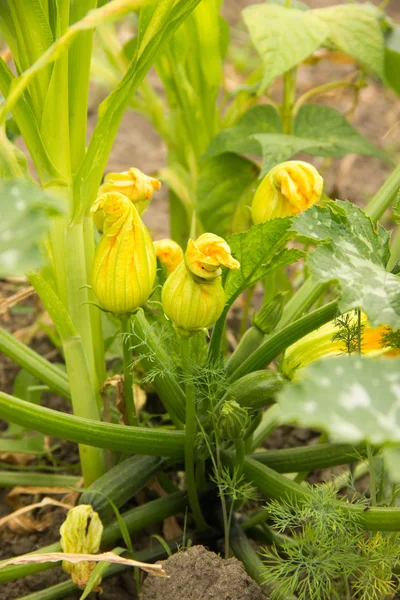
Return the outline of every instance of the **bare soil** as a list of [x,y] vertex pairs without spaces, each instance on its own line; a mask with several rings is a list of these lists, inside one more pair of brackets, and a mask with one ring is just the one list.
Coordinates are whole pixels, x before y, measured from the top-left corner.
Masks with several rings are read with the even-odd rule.
[[162,563],[170,579],[155,577],[147,577],[142,589],[141,600],[266,600],[261,589],[247,574],[241,562],[234,558],[225,560],[201,546],[195,546],[184,552],[178,552]]
[[[262,591],[246,574],[240,563],[234,559],[225,561],[202,547],[195,547],[184,553],[179,553],[165,561],[165,567],[170,576],[169,580],[148,578],[144,585],[141,600],[263,600]],[[395,162],[400,159],[400,101],[392,92],[385,90],[379,82],[374,82],[361,91],[358,105],[350,120],[354,126],[370,140],[388,151]],[[111,154],[106,171],[123,171],[134,165],[151,175],[166,163],[166,151],[162,141],[144,117],[128,111],[124,117]],[[316,165],[324,171],[328,194],[364,205],[380,186],[393,166],[375,158],[351,156],[329,162],[319,159],[313,159]],[[43,533],[16,534],[4,528],[0,530],[0,558],[6,558],[35,550],[58,539],[58,530],[63,518],[62,512],[56,512],[52,527]],[[0,585],[0,599],[12,600],[58,583],[67,576],[57,567],[37,575]],[[330,81],[342,79],[348,72],[350,66],[333,64],[323,61],[315,66],[303,66],[299,69],[298,92],[302,93],[314,86]],[[145,215],[145,220],[154,240],[168,236],[168,209],[167,194],[165,189],[158,192]],[[31,307],[33,311],[25,314],[11,310],[5,319],[0,316],[1,324],[22,338],[29,338],[29,327],[36,319],[41,309],[37,301],[33,297],[22,304],[24,308]],[[283,427],[278,429],[269,437],[267,447],[279,448],[311,443],[315,434],[306,430]],[[102,598],[106,600],[123,600],[136,597],[131,575],[123,575],[104,583]],[[245,27],[239,22],[241,10],[255,0],[225,0],[224,14],[240,33]],[[9,392],[19,368],[4,356],[0,356],[0,389]],[[56,362],[61,357],[40,330],[30,341],[32,348]],[[318,99],[345,112],[350,107],[351,99],[348,94],[335,92]],[[62,442],[60,452],[63,459],[72,463],[77,460],[77,446]],[[95,93],[92,98],[89,126],[89,135],[94,128],[99,94]],[[0,300],[15,292],[20,286],[0,281]],[[313,8],[341,4],[340,0],[305,0]],[[400,23],[400,0],[392,0],[388,13]],[[3,491],[0,495],[0,517],[11,511],[5,502],[5,495]],[[53,397],[48,399],[49,406],[67,411],[67,406]],[[279,100],[281,90],[278,83],[272,94]],[[77,600],[81,594],[76,593],[66,600]],[[326,474],[313,474],[322,481]],[[91,594],[89,600],[95,600],[96,594]],[[241,74],[236,74],[239,83]]]

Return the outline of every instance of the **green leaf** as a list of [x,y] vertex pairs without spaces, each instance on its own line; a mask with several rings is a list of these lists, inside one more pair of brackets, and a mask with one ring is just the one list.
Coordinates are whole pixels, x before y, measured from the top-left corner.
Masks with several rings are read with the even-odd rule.
[[263,162],[260,177],[264,176],[273,167],[277,164],[291,158],[292,156],[301,151],[321,155],[321,153],[328,151],[330,146],[329,142],[319,141],[310,138],[298,137],[293,135],[277,134],[258,134],[251,137],[258,142],[261,147]]
[[322,243],[314,252],[309,254],[307,264],[315,281],[327,282],[336,281],[341,288],[340,309],[342,313],[358,307],[366,313],[372,326],[387,325],[393,329],[400,329],[400,278],[386,271],[386,265],[390,256],[389,245],[389,234],[379,225],[376,232],[370,219],[362,210],[348,202],[337,201],[324,208],[315,206],[297,216],[294,221],[294,229],[301,236],[312,241]]
[[249,30],[252,41],[260,55],[264,66],[264,72],[260,88],[260,93],[270,86],[274,79],[295,66],[311,55],[324,41],[328,36],[329,28],[323,21],[315,16],[313,11],[306,11],[295,9],[287,9],[281,6],[266,4],[256,4],[247,8],[243,12],[243,18]]
[[385,41],[385,67],[386,81],[395,92],[400,96],[400,26],[396,26],[389,33]]
[[301,426],[320,428],[327,431],[333,440],[353,443],[363,441],[376,445],[392,442],[400,442],[400,413],[398,409],[400,402],[400,358],[370,358],[355,356],[345,356],[320,360],[300,372],[301,379],[287,386],[278,397],[282,420],[286,422],[295,422]]
[[266,105],[260,105],[251,108],[243,115],[234,127],[221,131],[212,141],[205,155],[207,157],[216,156],[228,152],[260,155],[260,144],[254,139],[253,134],[272,133],[283,133],[282,125],[279,114],[272,106]]
[[368,67],[379,75],[384,79],[384,53],[383,36],[379,22],[372,11],[366,6],[362,6],[355,4],[342,4],[328,8],[313,10],[313,14],[329,26],[329,33],[328,38],[337,48],[357,59],[360,63]]
[[257,180],[259,172],[257,165],[246,159],[233,154],[226,154],[201,161],[197,185],[197,213],[205,229],[223,237],[229,235],[234,229],[242,225],[241,230],[247,229],[250,225],[251,215],[249,207],[257,186]]
[[22,274],[31,269],[39,266],[42,262],[41,248],[50,224],[51,218],[62,214],[62,207],[56,199],[46,193],[39,187],[26,181],[18,179],[0,182],[0,205],[2,209],[2,218],[0,224],[0,277],[18,274]]
[[[315,149],[309,148],[307,152],[314,155],[332,157],[341,157],[347,154],[355,154],[376,156],[380,158],[387,159],[387,155],[381,150],[375,146],[361,134],[355,130],[343,115],[331,107],[315,104],[301,107],[294,121],[294,135],[301,137],[316,140],[319,144]],[[320,144],[326,142],[326,146]]]
[[228,273],[225,282],[226,305],[230,306],[240,293],[255,283],[276,267],[291,263],[298,259],[301,253],[297,251],[289,252],[284,249],[288,238],[292,221],[289,217],[276,219],[254,226],[248,231],[230,236],[227,240],[234,256],[240,263],[240,269]]

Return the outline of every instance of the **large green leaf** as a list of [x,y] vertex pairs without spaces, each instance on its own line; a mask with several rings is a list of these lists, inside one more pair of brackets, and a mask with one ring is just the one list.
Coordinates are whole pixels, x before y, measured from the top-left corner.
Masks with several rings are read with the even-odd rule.
[[353,443],[363,441],[378,445],[390,442],[400,442],[400,359],[380,358],[370,358],[355,356],[342,356],[318,361],[300,372],[300,379],[284,388],[278,399],[281,409],[280,413],[283,421],[296,423],[301,426],[320,428],[328,432],[333,440]]
[[201,161],[196,193],[197,213],[205,229],[218,235],[225,237],[240,227],[240,221],[243,221],[240,230],[246,229],[250,226],[251,215],[249,207],[256,189],[259,172],[257,165],[250,161],[234,154],[225,154]]
[[341,4],[339,5],[313,11],[314,15],[328,25],[329,29],[329,33],[328,38],[337,48],[354,57],[361,63],[368,67],[384,78],[384,48],[382,31],[379,22],[374,13],[366,6],[361,6],[357,4]]
[[[343,115],[331,107],[316,104],[303,106],[296,116],[294,123],[294,135],[301,137],[316,140],[318,143],[314,149],[308,149],[307,152],[314,155],[332,157],[339,157],[349,154],[371,155],[386,159],[386,154],[374,145],[361,134],[355,130]],[[328,145],[321,145],[322,142]]]
[[275,78],[297,65],[308,57],[322,44],[329,34],[329,27],[311,11],[305,11],[297,9],[287,9],[282,6],[270,4],[255,4],[243,10],[243,18],[249,30],[251,39],[262,59],[264,70],[260,91],[261,92],[271,85]]
[[239,294],[262,278],[269,272],[275,268],[293,263],[303,254],[299,251],[294,249],[284,249],[289,236],[292,221],[290,217],[276,219],[254,226],[246,232],[232,235],[227,240],[234,256],[240,263],[240,269],[228,273],[225,282],[226,303],[229,307]]
[[400,97],[400,26],[395,26],[385,40],[385,69],[386,79],[391,88],[395,90]]
[[368,315],[371,326],[387,325],[394,329],[400,328],[400,278],[385,270],[390,255],[389,246],[389,235],[380,225],[376,232],[370,219],[362,210],[348,202],[337,201],[326,208],[315,206],[295,217],[294,228],[302,237],[312,241],[321,243],[314,252],[308,255],[307,264],[315,281],[327,282],[336,281],[341,288],[340,308],[342,313],[358,307]]
[[62,213],[62,209],[58,201],[44,192],[39,187],[24,180],[7,180],[0,183],[0,204],[2,218],[0,222],[0,277],[25,273],[27,271],[40,265],[42,261],[41,247],[50,224],[50,219]]
[[212,141],[205,155],[207,157],[216,156],[228,152],[260,155],[260,146],[258,141],[253,138],[254,134],[258,134],[265,133],[270,134],[283,133],[282,124],[278,112],[271,105],[258,105],[250,109],[242,116],[234,127],[221,131]]

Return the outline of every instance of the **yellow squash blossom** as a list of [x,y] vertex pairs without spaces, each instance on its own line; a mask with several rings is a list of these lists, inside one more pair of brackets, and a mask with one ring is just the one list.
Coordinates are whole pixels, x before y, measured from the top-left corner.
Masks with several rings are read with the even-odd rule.
[[162,301],[164,312],[172,321],[179,332],[183,335],[190,335],[202,329],[211,327],[219,318],[225,306],[225,295],[221,280],[221,264],[235,270],[241,266],[231,255],[229,245],[221,238],[213,234],[202,234],[196,241],[189,240],[184,260],[179,265],[169,276],[163,287],[162,294]]
[[182,261],[184,256],[183,251],[180,245],[171,239],[162,239],[164,240],[155,241],[154,245],[156,256],[164,267],[167,269],[168,274],[172,273]]
[[[283,373],[291,379],[298,368],[302,368],[318,359],[341,355],[346,353],[345,343],[341,340],[333,339],[338,332],[340,328],[333,320],[297,341],[285,351],[284,357],[281,363],[281,369]],[[361,335],[361,354],[372,357],[379,356],[384,354],[390,356],[399,353],[383,343],[383,337],[389,329],[383,325],[375,328],[371,328],[368,322],[366,314],[361,313],[361,319],[362,330]],[[354,323],[358,317],[354,313]]]
[[186,264],[193,274],[203,279],[211,280],[221,275],[221,265],[231,269],[238,269],[241,264],[231,256],[229,245],[223,238],[210,233],[204,233],[195,241],[189,240],[185,256]]
[[[94,554],[99,551],[103,530],[103,526],[97,512],[94,511],[91,505],[79,505],[68,511],[66,519],[60,529],[60,541],[63,552],[71,554]],[[85,587],[95,566],[95,562],[82,562],[75,564],[67,561],[63,561],[62,566],[65,572],[70,574],[75,584],[81,588]]]
[[118,314],[128,313],[145,304],[152,291],[156,273],[156,260],[153,242],[134,205],[126,196],[118,192],[111,192],[102,195],[102,201],[93,206],[92,211],[100,210],[104,211],[104,233],[96,249],[93,267],[92,286],[94,292],[104,308],[113,313]]
[[[130,201],[134,203],[139,215],[143,214],[156,190],[160,189],[161,185],[160,181],[146,175],[137,168],[132,168],[127,171],[119,173],[108,173],[104,179],[104,183],[100,186],[95,205],[102,202],[101,197],[104,193],[113,192],[119,192],[125,195]],[[104,213],[98,208],[94,213],[94,222],[99,231],[103,231],[104,223]]]
[[264,177],[254,196],[252,204],[252,217],[255,224],[263,223],[274,218],[296,215],[309,208],[320,199],[323,189],[323,180],[319,173],[311,164],[301,161],[288,161],[277,165]]

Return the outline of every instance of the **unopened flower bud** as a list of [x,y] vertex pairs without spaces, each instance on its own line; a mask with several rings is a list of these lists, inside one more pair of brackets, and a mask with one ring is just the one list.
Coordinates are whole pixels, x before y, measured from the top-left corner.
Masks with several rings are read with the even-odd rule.
[[225,296],[220,277],[211,281],[195,279],[186,266],[183,260],[178,267],[170,274],[162,289],[162,302],[165,315],[173,322],[180,334],[185,335],[192,335],[198,331],[212,326],[219,319],[225,304]]
[[[68,511],[66,519],[60,529],[61,540],[60,541],[63,552],[71,554],[94,554],[99,551],[103,530],[103,526],[97,512],[94,511],[91,505],[79,505]],[[84,588],[88,581],[95,564],[94,562],[82,562],[75,564],[67,561],[63,561],[62,566],[64,571],[70,574],[75,584],[80,588]]]
[[128,313],[145,304],[152,291],[156,273],[156,260],[153,242],[134,205],[126,196],[118,192],[112,192],[102,195],[102,201],[92,207],[92,211],[103,210],[105,215],[104,224],[104,233],[96,249],[93,267],[92,286],[94,292],[105,309],[116,314],[123,314]]
[[274,218],[296,215],[309,208],[320,199],[323,189],[323,180],[319,173],[311,164],[301,161],[288,161],[277,165],[264,177],[255,194],[252,204],[252,217],[255,224],[263,223]]
[[240,263],[231,256],[231,252],[228,244],[224,239],[211,233],[204,233],[195,241],[190,239],[188,243],[185,258],[187,266],[194,275],[203,279],[210,280],[214,279],[220,276],[222,272],[220,267],[224,266],[230,269],[239,269]]
[[263,305],[253,316],[253,325],[257,327],[262,333],[267,334],[271,333],[277,325],[282,315],[285,302],[285,293],[278,293],[268,302]]
[[154,246],[156,255],[160,262],[166,269],[169,274],[173,272],[182,261],[184,256],[182,248],[174,240],[170,239],[165,239],[154,242]]
[[[154,191],[160,189],[161,185],[160,181],[146,175],[137,168],[132,168],[128,171],[119,173],[108,173],[104,179],[104,183],[100,186],[97,198],[95,204],[101,202],[101,197],[104,193],[113,192],[119,192],[125,195],[130,201],[134,203],[139,215],[142,215],[149,203],[153,195]],[[104,212],[100,209],[96,209],[93,215],[94,222],[99,231],[103,231],[104,225]]]
[[228,400],[223,403],[217,423],[218,430],[223,438],[230,441],[234,441],[241,438],[243,436],[248,424],[248,417],[247,410],[241,406],[234,400]]

